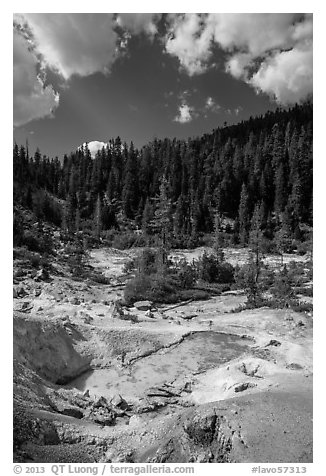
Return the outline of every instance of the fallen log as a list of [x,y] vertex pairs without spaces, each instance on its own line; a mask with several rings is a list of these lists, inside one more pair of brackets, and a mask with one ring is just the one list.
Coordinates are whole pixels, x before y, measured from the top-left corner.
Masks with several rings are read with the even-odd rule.
[[160,309],[160,311],[161,313],[166,312],[168,311],[176,308],[179,307],[186,305],[190,303],[195,299],[193,298],[190,299],[182,302],[172,306],[168,308],[162,309]]

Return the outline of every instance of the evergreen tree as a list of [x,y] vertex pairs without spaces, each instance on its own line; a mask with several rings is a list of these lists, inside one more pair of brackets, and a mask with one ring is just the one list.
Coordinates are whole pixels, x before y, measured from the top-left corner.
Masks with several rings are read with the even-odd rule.
[[253,260],[255,271],[255,281],[257,284],[261,271],[262,264],[263,246],[263,234],[262,229],[261,208],[261,204],[256,204],[251,220],[251,224],[249,238],[249,246],[250,250],[253,255]]
[[97,198],[94,215],[94,235],[97,240],[100,240],[100,238],[102,227],[102,205],[100,195],[98,195]]
[[168,251],[170,246],[171,238],[171,201],[168,196],[168,182],[165,176],[163,176],[160,187],[160,191],[159,196],[157,202],[157,206],[154,215],[154,227],[158,233],[160,237],[161,262],[163,269],[167,261]]
[[239,207],[238,216],[239,226],[239,230],[240,244],[245,245],[248,241],[249,218],[249,198],[246,186],[247,185],[243,184],[241,191]]

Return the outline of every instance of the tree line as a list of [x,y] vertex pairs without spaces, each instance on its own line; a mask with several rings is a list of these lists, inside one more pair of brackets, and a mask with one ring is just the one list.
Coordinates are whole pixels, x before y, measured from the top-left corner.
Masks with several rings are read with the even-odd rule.
[[195,246],[204,234],[215,233],[216,239],[230,236],[233,244],[248,245],[254,222],[259,221],[259,229],[267,240],[303,240],[306,229],[312,226],[312,197],[313,193],[312,164],[312,104],[308,102],[288,109],[280,109],[235,125],[220,127],[201,137],[185,139],[155,139],[138,150],[131,144],[123,143],[119,137],[112,139],[92,158],[87,145],[59,159],[51,159],[37,151],[31,157],[27,146],[13,145],[14,201],[34,211],[39,219],[52,222],[70,233],[90,229],[99,238],[108,230],[130,230],[148,237],[160,234],[163,241],[168,237],[177,246]]

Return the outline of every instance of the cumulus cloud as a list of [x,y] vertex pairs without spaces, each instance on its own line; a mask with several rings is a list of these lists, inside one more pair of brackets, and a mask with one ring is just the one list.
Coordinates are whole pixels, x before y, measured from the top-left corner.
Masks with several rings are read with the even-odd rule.
[[132,33],[137,34],[144,32],[150,36],[154,36],[157,32],[157,28],[156,23],[161,18],[162,14],[142,13],[120,13],[117,18],[116,21],[119,26],[128,30]]
[[261,65],[259,69],[248,82],[255,87],[258,91],[262,91],[274,96],[279,103],[293,103],[298,102],[303,98],[311,94],[313,86],[312,65],[313,61],[312,48],[303,49],[299,48],[294,49],[277,53],[273,56],[266,59]]
[[113,28],[113,14],[83,13],[29,13],[22,16],[27,23],[32,33],[36,49],[42,56],[47,65],[61,74],[65,79],[69,79],[73,74],[84,76],[100,71],[107,72],[115,58],[117,35]]
[[44,84],[45,76],[37,73],[38,61],[37,57],[31,48],[27,40],[18,32],[14,29],[13,46],[13,118],[14,126],[20,126],[33,120],[52,115],[52,111],[58,107],[59,103],[59,95],[56,93],[51,85],[45,86]]
[[246,69],[251,63],[253,59],[253,55],[246,53],[235,53],[228,59],[225,65],[225,70],[237,79],[246,79],[247,75],[247,71]]
[[[15,30],[14,45],[14,108],[16,125],[21,125],[35,118],[47,115],[58,105],[59,97],[51,85],[44,87],[44,75],[36,75],[36,67],[44,72],[47,67],[59,74],[67,81],[74,75],[87,76],[97,72],[108,73],[113,62],[126,48],[131,34],[138,34],[143,31],[150,37],[154,36],[157,31],[156,22],[161,18],[161,14],[143,14],[79,13],[26,13],[14,15]],[[123,34],[117,32],[119,26],[124,30]]]
[[166,52],[177,57],[182,65],[190,75],[201,73],[205,71],[207,66],[206,63],[211,55],[210,49],[210,45],[212,37],[210,29],[203,27],[202,18],[199,14],[186,14],[182,15],[170,16],[170,26],[165,45]]
[[193,118],[194,114],[193,108],[191,108],[188,104],[184,103],[178,107],[178,114],[174,119],[175,122],[178,122],[182,124],[190,122]]
[[244,14],[200,14],[170,15],[169,20],[169,33],[166,39],[165,49],[170,54],[178,58],[182,67],[187,71],[190,76],[202,73],[209,67],[212,56],[212,45],[218,45],[226,54],[225,70],[235,78],[243,80],[261,92],[268,94],[281,103],[289,103],[302,100],[312,92],[312,35],[313,27],[311,14],[272,13]]

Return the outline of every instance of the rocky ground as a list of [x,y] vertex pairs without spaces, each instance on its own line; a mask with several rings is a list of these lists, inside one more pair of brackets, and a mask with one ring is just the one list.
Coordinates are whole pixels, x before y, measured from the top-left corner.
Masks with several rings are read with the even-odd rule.
[[[205,301],[192,301],[179,306],[151,307],[150,303],[137,304],[135,308],[123,309],[116,303],[122,295],[125,279],[124,266],[135,253],[110,249],[90,251],[89,261],[90,269],[106,277],[106,285],[90,279],[76,280],[70,275],[62,256],[53,260],[53,269],[50,274],[34,271],[19,273],[20,262],[15,261],[14,303],[14,461],[50,462],[312,462],[312,315],[266,308],[230,313],[245,301],[245,297],[237,292],[228,292]],[[230,262],[241,264],[246,258],[245,251],[227,250],[226,257]],[[191,260],[204,251],[200,249],[189,252],[179,251],[174,253],[176,258],[183,256]],[[270,257],[270,264],[276,263],[277,258]]]

